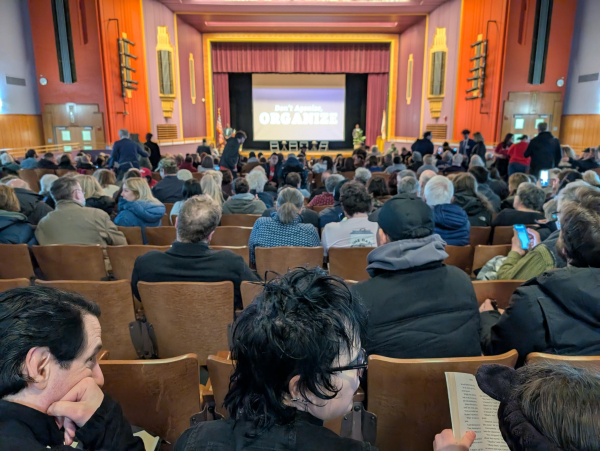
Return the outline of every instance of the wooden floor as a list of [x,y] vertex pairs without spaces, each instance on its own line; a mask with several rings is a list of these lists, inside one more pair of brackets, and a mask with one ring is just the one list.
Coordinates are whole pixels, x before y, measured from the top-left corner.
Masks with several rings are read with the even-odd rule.
[[[308,151],[306,155],[310,158],[319,158],[324,155],[330,156],[333,160],[339,153],[344,157],[351,157],[353,150],[349,150],[340,150],[318,151]],[[266,159],[270,156],[272,152],[268,150],[244,150],[239,153],[247,158],[250,152],[252,151],[256,153],[262,152]],[[292,153],[299,154],[299,151],[297,152],[284,151],[282,152],[281,151],[277,153],[283,153],[287,157],[288,154]]]

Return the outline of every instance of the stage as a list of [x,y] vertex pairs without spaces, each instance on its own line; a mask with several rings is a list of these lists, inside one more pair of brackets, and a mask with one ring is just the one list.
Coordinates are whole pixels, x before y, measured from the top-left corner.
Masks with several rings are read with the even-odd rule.
[[[323,156],[330,156],[333,160],[339,154],[346,158],[352,156],[353,150],[351,149],[344,150],[339,150],[317,151],[307,151],[306,155],[309,159],[316,158],[320,158]],[[242,150],[239,154],[245,157],[248,157],[250,152],[254,152],[258,156],[259,151],[263,153],[264,157],[268,159],[273,152],[269,150]],[[300,151],[291,151],[288,150],[284,151],[277,151],[274,153],[283,153],[286,157],[291,153],[298,155],[300,154]]]

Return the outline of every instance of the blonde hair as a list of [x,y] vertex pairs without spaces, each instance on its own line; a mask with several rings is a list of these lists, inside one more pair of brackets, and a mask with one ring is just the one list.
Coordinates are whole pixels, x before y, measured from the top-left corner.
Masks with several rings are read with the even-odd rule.
[[202,193],[208,195],[215,201],[222,206],[224,202],[224,198],[222,193],[221,184],[222,176],[220,180],[218,174],[217,176],[217,171],[206,171],[200,182],[201,186]]
[[564,156],[568,157],[572,159],[576,159],[576,155],[573,149],[569,146],[565,146],[567,145],[561,147],[562,152],[563,156]]
[[0,210],[11,212],[20,212],[20,205],[17,197],[12,187],[4,185],[0,185]]
[[152,192],[146,180],[142,178],[129,178],[124,181],[123,187],[126,187],[134,193],[139,201],[147,201],[155,203],[160,203],[152,194]]
[[479,132],[477,132],[473,134],[473,140],[478,143],[480,142],[483,143],[484,141],[484,139],[481,133]]
[[598,174],[594,171],[593,170],[589,170],[583,173],[583,180],[591,185],[596,187],[600,187],[600,178]]
[[96,197],[101,197],[105,195],[100,184],[93,176],[87,175],[78,175],[74,177],[79,183],[81,187],[84,194],[85,199]]

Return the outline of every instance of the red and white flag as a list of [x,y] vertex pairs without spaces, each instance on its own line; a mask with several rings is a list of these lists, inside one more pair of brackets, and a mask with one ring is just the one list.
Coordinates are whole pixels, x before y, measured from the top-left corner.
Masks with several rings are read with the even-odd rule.
[[217,134],[217,148],[222,149],[225,143],[224,135],[223,134],[223,129],[222,125],[220,108],[218,108],[218,112],[216,128]]

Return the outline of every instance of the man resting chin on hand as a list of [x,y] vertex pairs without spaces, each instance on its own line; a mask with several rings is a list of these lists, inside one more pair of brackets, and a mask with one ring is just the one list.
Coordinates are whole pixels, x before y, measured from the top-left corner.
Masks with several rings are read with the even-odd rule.
[[103,376],[96,357],[102,346],[98,305],[76,294],[45,287],[29,287],[10,290],[0,294],[0,450],[7,451],[70,450],[74,440],[82,443],[85,450],[144,451],[143,440],[132,436],[131,427],[124,417],[120,406],[102,392]]

